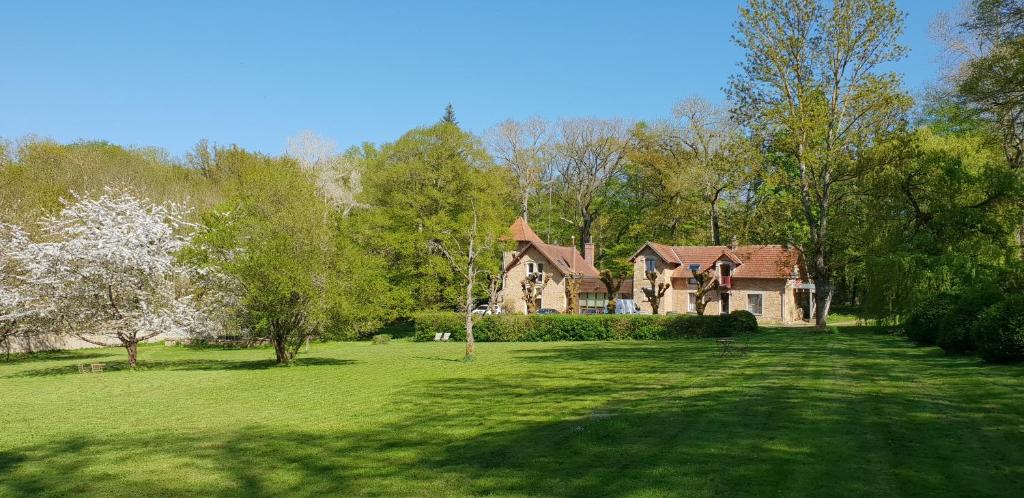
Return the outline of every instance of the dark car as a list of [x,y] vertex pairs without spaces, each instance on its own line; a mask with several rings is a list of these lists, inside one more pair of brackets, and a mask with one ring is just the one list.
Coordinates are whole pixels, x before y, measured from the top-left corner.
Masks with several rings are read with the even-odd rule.
[[586,315],[604,314],[605,310],[601,309],[591,308],[586,308],[581,311],[581,314]]
[[554,309],[550,308],[542,308],[537,311],[536,314],[546,315],[549,314],[560,314],[560,312]]

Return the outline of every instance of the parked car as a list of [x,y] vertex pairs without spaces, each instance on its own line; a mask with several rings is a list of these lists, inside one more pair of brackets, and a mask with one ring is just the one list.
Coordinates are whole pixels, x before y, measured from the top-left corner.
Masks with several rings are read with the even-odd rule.
[[560,312],[554,309],[550,308],[542,308],[537,311],[536,314],[546,315],[551,314],[560,314]]
[[492,314],[498,314],[502,313],[502,308],[498,305],[496,305],[493,310],[488,310],[488,304],[482,304],[473,309],[472,314],[481,314],[485,315]]
[[592,308],[588,308],[581,310],[580,314],[585,315],[589,315],[602,314],[606,313],[606,311],[602,309]]

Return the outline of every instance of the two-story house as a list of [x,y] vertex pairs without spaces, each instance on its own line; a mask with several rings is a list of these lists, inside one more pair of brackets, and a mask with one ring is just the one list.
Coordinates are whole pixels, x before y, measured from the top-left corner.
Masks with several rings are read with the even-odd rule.
[[[594,264],[595,252],[594,244],[585,244],[582,256],[575,247],[547,244],[531,229],[526,220],[520,217],[509,228],[511,239],[516,242],[516,250],[504,253],[503,264],[505,269],[502,285],[502,305],[507,312],[526,313],[527,309],[522,283],[526,278],[542,279],[546,275],[548,279],[535,303],[536,309],[552,309],[564,313],[568,304],[566,293],[567,276],[574,274],[581,276],[578,295],[580,311],[584,313],[602,313],[607,305],[607,291]],[[631,297],[632,281],[625,281],[620,290],[620,297]]]
[[813,284],[806,284],[805,272],[801,272],[801,257],[796,249],[779,245],[679,246],[671,246],[648,241],[631,258],[634,268],[634,286],[637,304],[641,312],[651,313],[652,307],[642,289],[652,287],[645,274],[653,271],[657,276],[656,284],[667,283],[671,286],[660,301],[659,314],[672,313],[695,313],[697,306],[697,283],[693,276],[693,270],[703,272],[710,269],[718,284],[718,289],[705,296],[705,314],[729,313],[734,310],[748,310],[761,321],[789,323],[806,319],[811,311],[813,290]]

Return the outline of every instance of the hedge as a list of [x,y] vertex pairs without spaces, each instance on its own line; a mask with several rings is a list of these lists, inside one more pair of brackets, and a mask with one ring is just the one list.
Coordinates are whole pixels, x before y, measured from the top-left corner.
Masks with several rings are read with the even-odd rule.
[[975,321],[972,329],[978,348],[978,352],[983,359],[992,362],[1012,362],[1024,360],[1024,296],[1013,296],[986,309]]
[[935,325],[937,332],[936,345],[949,354],[967,354],[976,351],[977,347],[974,323],[983,312],[994,303],[1002,299],[1002,294],[998,289],[990,287],[976,288],[959,295],[946,316]]
[[[659,316],[649,315],[525,315],[511,314],[480,317],[474,325],[474,337],[479,342],[523,342],[662,339],[681,338],[723,337],[747,333],[755,333],[758,329],[755,317],[747,311],[736,311],[729,315],[710,315],[706,316],[688,315]],[[412,318],[415,332],[414,339],[418,341],[430,341],[439,333],[451,333],[451,340],[465,340],[465,315],[453,312],[416,313]]]
[[949,294],[936,294],[923,301],[912,311],[903,325],[904,334],[911,340],[920,345],[926,346],[935,345],[937,341],[940,324],[945,320],[956,303],[957,296]]

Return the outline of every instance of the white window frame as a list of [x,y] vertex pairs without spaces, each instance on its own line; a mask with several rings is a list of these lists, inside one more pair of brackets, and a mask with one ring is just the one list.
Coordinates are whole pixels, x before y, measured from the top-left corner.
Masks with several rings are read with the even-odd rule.
[[697,298],[695,292],[688,292],[687,303],[687,313],[696,313],[696,308]]
[[[763,316],[764,312],[764,293],[747,293],[746,306],[748,311],[757,316]],[[758,296],[760,301],[760,312],[756,313],[751,309],[751,303],[750,298],[753,296]]]

